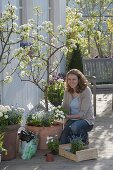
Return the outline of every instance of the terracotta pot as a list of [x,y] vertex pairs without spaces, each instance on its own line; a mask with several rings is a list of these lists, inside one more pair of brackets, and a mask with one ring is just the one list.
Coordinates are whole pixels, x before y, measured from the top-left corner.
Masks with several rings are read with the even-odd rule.
[[35,133],[38,133],[39,135],[39,142],[38,149],[48,149],[46,142],[47,140],[47,136],[52,136],[57,135],[58,137],[59,138],[61,134],[62,130],[62,124],[58,125],[57,125],[49,127],[42,127],[28,126],[26,124],[26,129]]
[[10,160],[16,158],[18,146],[18,136],[17,138],[18,134],[18,130],[20,126],[19,124],[17,125],[12,125],[8,126],[8,127],[5,133],[4,137],[3,148],[4,148],[7,150],[7,154],[6,156],[3,151],[2,155],[2,160]]
[[46,157],[46,161],[50,162],[54,161],[54,155],[51,153],[47,153]]

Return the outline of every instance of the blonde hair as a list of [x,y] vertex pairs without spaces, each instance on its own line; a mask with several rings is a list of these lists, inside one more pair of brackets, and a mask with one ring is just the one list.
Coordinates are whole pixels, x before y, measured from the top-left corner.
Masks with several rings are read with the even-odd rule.
[[66,77],[65,86],[66,90],[72,94],[74,93],[74,89],[71,88],[68,83],[68,75],[72,74],[77,76],[78,78],[78,84],[76,88],[76,93],[81,93],[84,89],[85,91],[85,89],[88,85],[89,84],[87,79],[80,70],[76,69],[71,69],[68,73],[67,71]]

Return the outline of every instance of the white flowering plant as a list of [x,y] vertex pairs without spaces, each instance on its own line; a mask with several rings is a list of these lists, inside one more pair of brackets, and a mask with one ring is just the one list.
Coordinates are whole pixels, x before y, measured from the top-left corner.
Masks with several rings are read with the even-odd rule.
[[8,106],[0,105],[0,130],[2,131],[6,129],[8,125],[13,125],[21,123],[22,117],[22,115],[24,111],[24,109],[19,107],[15,108],[12,106]]
[[4,134],[7,129],[8,125],[13,125],[20,124],[22,119],[22,114],[24,111],[24,109],[19,107],[17,108],[12,107],[14,106],[7,106],[9,105],[3,106],[5,105],[0,105],[0,153],[4,152],[7,156],[7,150],[4,148],[3,147]]
[[48,111],[47,113],[45,110],[41,110],[39,111],[38,111],[32,114],[33,113],[28,114],[30,115],[28,116],[26,121],[27,125],[31,126],[42,127],[48,127],[52,125],[53,125],[54,121],[54,119],[53,112]]
[[60,105],[54,108],[54,120],[59,120],[57,121],[64,120],[66,117],[67,111],[61,106]]
[[49,149],[51,153],[56,154],[58,154],[59,150],[59,143],[60,145],[58,138],[58,136],[56,135],[54,136],[47,136],[47,140],[46,143],[48,147],[48,149]]
[[[50,103],[49,104],[49,110],[47,111],[43,109],[42,108],[37,110],[38,111],[34,111],[34,110],[30,112],[30,114],[28,116],[26,121],[27,125],[32,126],[43,127],[47,127],[55,125],[59,123],[60,123],[61,120],[63,124],[63,120],[64,120],[67,113],[67,111],[61,106],[60,105],[56,107],[54,106]],[[43,104],[43,100],[41,103]]]

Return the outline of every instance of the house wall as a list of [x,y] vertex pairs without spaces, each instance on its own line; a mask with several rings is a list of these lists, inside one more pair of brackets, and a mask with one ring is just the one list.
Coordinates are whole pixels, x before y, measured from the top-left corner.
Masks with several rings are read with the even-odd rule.
[[[5,101],[5,96],[4,96],[6,91],[7,91],[3,82],[0,82],[0,103],[4,104],[6,100]],[[0,12],[3,12],[6,8],[8,4],[8,0],[3,0],[5,1],[0,1]],[[10,66],[11,69],[12,65],[12,64],[4,71],[4,72],[0,74],[0,80],[2,80],[4,75],[6,74],[6,71],[7,73]],[[10,0],[10,2],[13,6],[17,6],[17,2],[13,0]],[[15,45],[14,48],[17,48],[17,45]],[[6,97],[9,98],[9,96]],[[15,36],[14,38],[16,38]],[[1,51],[1,47],[0,49]]]
[[[32,104],[34,106],[38,104],[42,95],[42,94],[38,88],[34,85],[28,82],[21,82],[16,73],[13,76],[13,82],[10,84],[5,84],[1,85],[1,103],[5,105],[11,105],[23,107],[27,110],[25,111],[28,112],[28,105]],[[23,5],[25,8],[23,12],[23,17],[24,17],[22,21],[26,23],[29,18],[33,18],[36,19],[33,15],[33,7],[37,6],[37,5],[41,6],[42,10],[44,11],[42,16],[41,14],[41,17],[40,22],[45,20],[49,20],[50,16],[54,16],[52,19],[52,20],[55,25],[55,27],[63,23],[64,26],[65,24],[65,0],[62,0],[62,2],[59,0],[56,1],[54,0],[52,7],[53,8],[51,14],[50,11],[49,5],[51,0],[23,0]],[[7,5],[7,1],[5,0],[1,2],[0,1],[2,8],[1,7],[2,12],[4,10],[6,5]],[[19,1],[17,0],[10,0],[11,4],[16,5],[18,10]],[[13,61],[10,67],[13,67],[16,63],[16,61]],[[3,74],[4,75],[5,75],[9,68],[7,68]],[[19,14],[19,12],[17,9],[17,14]],[[62,54],[58,54],[59,56]],[[14,47],[17,48],[17,46]]]
[[[28,82],[21,82],[21,81],[16,73],[13,75],[13,79],[12,83],[8,84],[6,84],[4,83],[2,87],[2,96],[1,100],[2,104],[7,105],[11,105],[24,107],[26,109],[26,113],[28,110],[28,105],[31,104],[34,106],[38,103],[39,103],[39,101],[42,96],[42,95],[39,89],[34,85]],[[45,12],[43,18],[40,19],[42,20],[46,20],[50,19],[47,17],[50,16],[46,13],[48,13],[48,3],[43,3],[42,1],[38,1],[34,0],[35,1],[29,0],[30,1],[24,0],[24,4],[23,4],[25,8],[24,7],[23,14],[23,21],[26,23],[28,19],[33,18],[33,8],[38,5],[42,6]],[[13,61],[11,65],[4,71],[3,75],[5,76],[6,74],[6,72],[8,72],[11,66],[13,68],[14,65],[16,65],[16,61]],[[18,10],[18,4],[19,5],[18,1],[13,1],[10,3],[16,6]],[[5,1],[6,3],[1,4],[3,5],[3,11],[6,5],[8,1]],[[19,14],[19,12],[17,9],[17,14]],[[17,47],[18,46],[14,47],[17,48]],[[19,22],[18,23],[19,25]]]
[[[57,0],[49,0],[50,6],[49,10],[50,9],[49,15],[50,13],[50,19],[52,22],[53,24],[54,22],[54,31],[58,32],[57,31],[57,26],[60,25],[62,25],[65,29],[66,19],[66,0],[61,0],[63,1],[59,0],[55,1]],[[61,73],[65,73],[66,69],[65,71],[66,60],[64,56],[63,59],[61,63],[59,69],[58,67],[58,72]],[[54,55],[58,56],[57,59],[59,56],[59,61],[60,59],[63,54],[59,51],[58,50],[57,54]],[[65,40],[66,39],[62,40],[65,41]]]

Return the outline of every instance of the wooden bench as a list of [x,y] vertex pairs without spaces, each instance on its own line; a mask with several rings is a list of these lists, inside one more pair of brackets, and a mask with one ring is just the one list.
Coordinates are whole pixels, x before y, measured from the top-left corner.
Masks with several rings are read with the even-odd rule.
[[94,111],[95,117],[96,115],[96,94],[112,94],[112,111],[113,109],[113,59],[111,58],[96,58],[92,59],[83,59],[83,71],[84,75],[86,75],[88,79],[91,83],[91,87],[93,94]]

